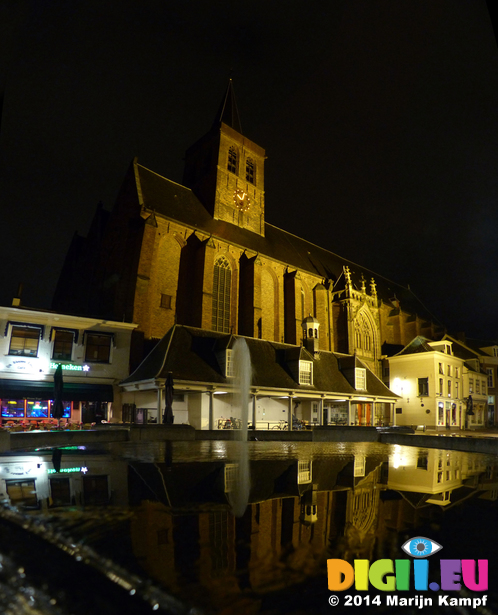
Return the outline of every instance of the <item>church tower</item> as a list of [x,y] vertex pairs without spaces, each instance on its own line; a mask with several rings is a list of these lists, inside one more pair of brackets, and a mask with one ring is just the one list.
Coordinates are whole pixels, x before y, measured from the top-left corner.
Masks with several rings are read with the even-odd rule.
[[227,89],[210,131],[186,151],[183,184],[192,189],[214,219],[224,221],[264,236],[264,170],[265,150],[244,136],[243,136],[231,78]]

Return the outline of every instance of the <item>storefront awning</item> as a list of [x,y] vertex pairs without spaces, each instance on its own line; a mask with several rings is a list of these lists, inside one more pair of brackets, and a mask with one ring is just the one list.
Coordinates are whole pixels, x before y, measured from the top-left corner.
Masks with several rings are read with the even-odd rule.
[[[53,383],[47,382],[12,380],[0,380],[0,399],[16,399],[31,398],[52,399],[53,395],[54,387]],[[113,389],[112,385],[86,384],[70,383],[64,382],[63,391],[63,401],[90,401],[113,402]]]

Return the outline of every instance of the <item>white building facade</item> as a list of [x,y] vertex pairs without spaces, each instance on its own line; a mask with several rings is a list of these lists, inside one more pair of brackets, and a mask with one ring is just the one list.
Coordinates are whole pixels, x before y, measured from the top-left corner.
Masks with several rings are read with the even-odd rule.
[[72,422],[91,422],[121,416],[120,390],[117,383],[128,374],[131,334],[136,325],[42,311],[15,306],[11,307],[0,307],[0,397],[2,421],[27,422],[36,422],[50,419],[54,385],[54,373],[59,363],[63,366],[63,384],[64,418]]
[[462,429],[483,427],[487,394],[486,376],[481,372],[477,361],[476,365],[455,354],[452,341],[446,339],[435,343],[419,335],[399,353],[389,359],[390,389],[400,397],[395,409],[396,425],[422,426],[429,429]]

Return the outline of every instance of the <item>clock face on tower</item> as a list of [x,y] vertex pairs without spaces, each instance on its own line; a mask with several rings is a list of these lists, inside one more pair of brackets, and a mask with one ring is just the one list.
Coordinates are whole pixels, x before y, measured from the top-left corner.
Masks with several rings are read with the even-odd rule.
[[244,190],[238,189],[234,191],[233,199],[236,206],[241,212],[247,212],[250,207],[250,199],[248,194]]

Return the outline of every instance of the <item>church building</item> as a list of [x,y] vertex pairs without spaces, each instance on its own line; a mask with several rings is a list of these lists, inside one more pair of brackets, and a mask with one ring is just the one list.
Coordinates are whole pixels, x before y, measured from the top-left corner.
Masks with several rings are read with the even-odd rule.
[[[311,348],[311,354],[332,353],[352,356],[377,378],[382,379],[382,358],[390,345],[404,346],[419,334],[434,340],[444,332],[410,290],[336,255],[327,247],[321,247],[265,222],[265,150],[242,133],[231,80],[210,130],[186,151],[183,184],[176,183],[133,161],[127,173],[113,210],[107,213],[99,206],[87,238],[75,235],[62,270],[53,305],[54,309],[137,323],[131,357],[132,373],[146,355],[175,325],[215,333],[215,337],[240,336],[275,344]],[[302,326],[309,317],[317,326]],[[269,195],[268,208],[279,196]]]

